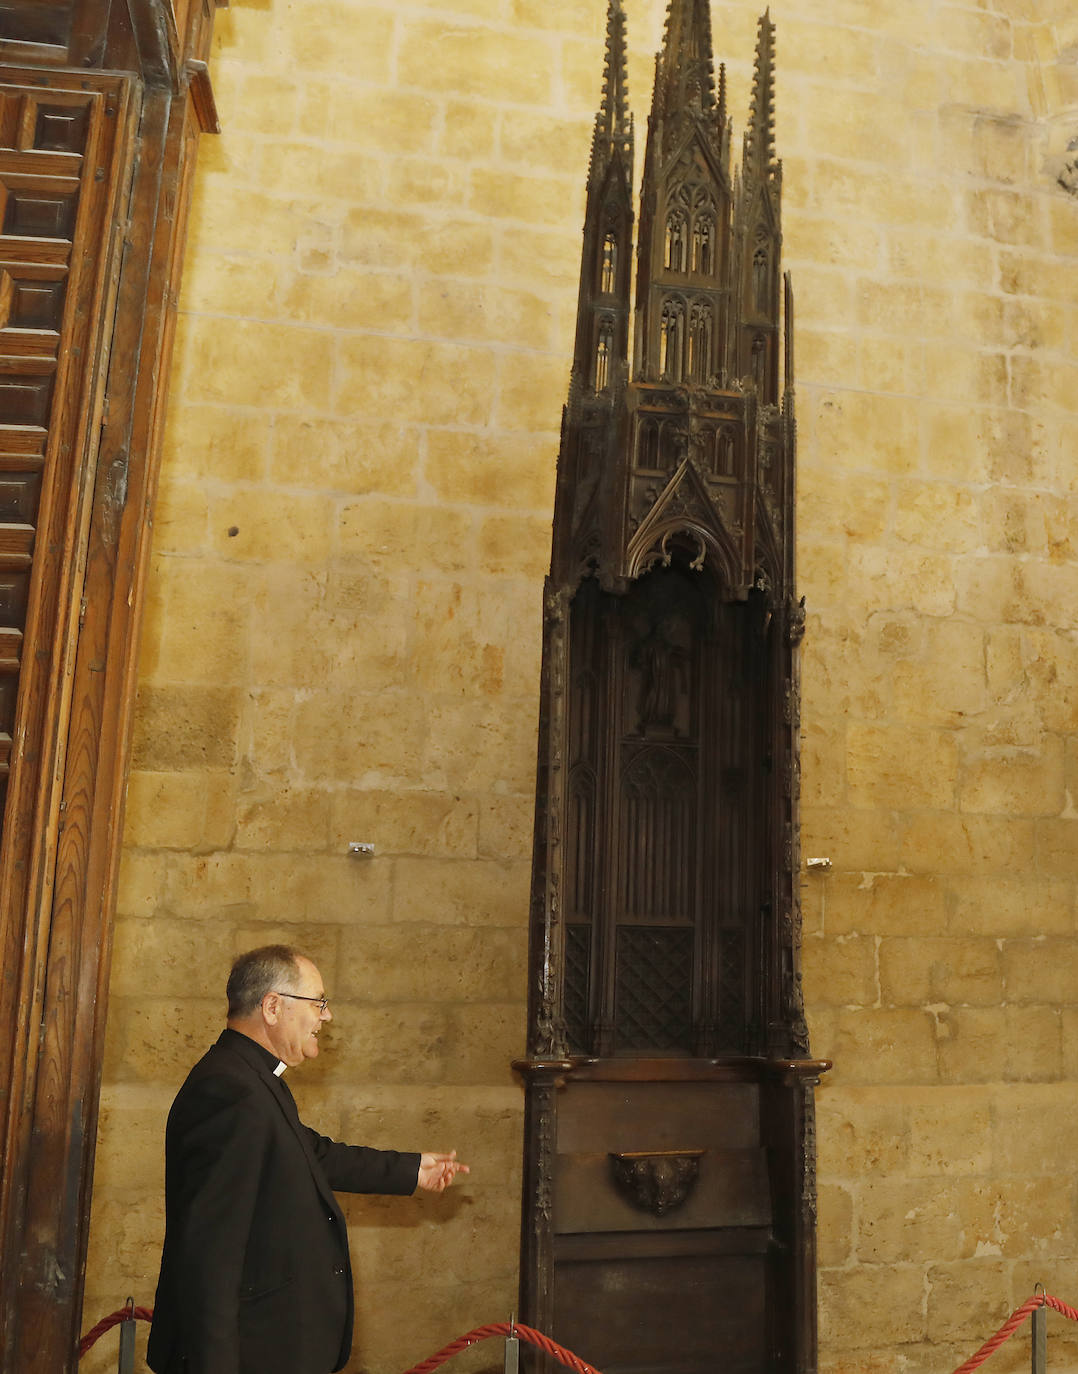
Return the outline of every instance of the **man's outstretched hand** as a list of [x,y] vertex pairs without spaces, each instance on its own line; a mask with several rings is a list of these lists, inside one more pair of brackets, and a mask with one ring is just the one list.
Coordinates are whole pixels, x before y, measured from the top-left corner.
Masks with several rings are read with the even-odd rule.
[[436,1193],[442,1192],[449,1187],[458,1173],[470,1173],[469,1166],[457,1161],[455,1150],[449,1153],[422,1153],[420,1162],[417,1188]]

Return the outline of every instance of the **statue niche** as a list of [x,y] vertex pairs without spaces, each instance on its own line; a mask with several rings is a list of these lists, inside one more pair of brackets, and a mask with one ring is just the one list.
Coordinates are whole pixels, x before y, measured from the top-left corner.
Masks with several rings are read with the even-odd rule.
[[550,574],[546,585],[531,926],[528,1055],[516,1064],[527,1089],[521,1268],[522,1316],[608,1374],[705,1374],[719,1361],[734,1374],[811,1374],[816,1360],[813,1086],[827,1064],[810,1058],[800,994],[798,876],[798,646],[805,620],[795,592],[792,291],[779,292],[781,169],[773,149],[773,25],[760,20],[754,87],[739,176],[732,177],[724,70],[713,71],[708,0],[670,0],[656,77],[640,201],[635,306],[630,306],[633,134],[627,103],[622,0],[609,0],[604,81],[588,174],[576,341],[558,465]]

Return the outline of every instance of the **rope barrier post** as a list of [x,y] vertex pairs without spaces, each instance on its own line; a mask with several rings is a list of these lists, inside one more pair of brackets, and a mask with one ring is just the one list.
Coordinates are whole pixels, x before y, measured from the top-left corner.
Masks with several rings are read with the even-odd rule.
[[510,1319],[510,1327],[505,1339],[504,1364],[504,1374],[519,1374],[519,1340],[516,1334],[515,1315]]
[[134,1374],[135,1364],[135,1336],[136,1326],[133,1297],[129,1297],[125,1309],[125,1315],[119,1324],[120,1334],[119,1350],[117,1370],[119,1374]]
[[1034,1308],[1031,1317],[1031,1374],[1047,1374],[1047,1319],[1048,1307],[1043,1304]]

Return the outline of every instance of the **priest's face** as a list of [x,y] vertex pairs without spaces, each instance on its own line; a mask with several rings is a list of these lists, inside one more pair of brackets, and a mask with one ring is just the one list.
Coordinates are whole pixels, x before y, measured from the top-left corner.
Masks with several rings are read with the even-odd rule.
[[267,995],[263,1003],[264,1011],[271,1014],[266,1016],[267,1032],[273,1051],[291,1068],[318,1054],[318,1036],[324,1023],[332,1019],[332,1012],[321,1003],[325,996],[323,981],[316,966],[300,955],[297,959],[298,975],[289,986]]

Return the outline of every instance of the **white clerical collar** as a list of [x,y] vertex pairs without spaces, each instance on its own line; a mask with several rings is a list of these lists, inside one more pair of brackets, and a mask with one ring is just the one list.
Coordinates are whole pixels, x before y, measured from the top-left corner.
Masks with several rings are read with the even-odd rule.
[[287,1066],[284,1061],[279,1061],[278,1065],[273,1071],[274,1075],[279,1077],[283,1074]]

